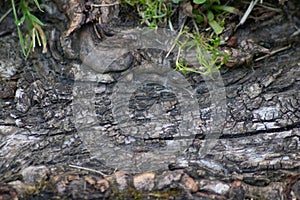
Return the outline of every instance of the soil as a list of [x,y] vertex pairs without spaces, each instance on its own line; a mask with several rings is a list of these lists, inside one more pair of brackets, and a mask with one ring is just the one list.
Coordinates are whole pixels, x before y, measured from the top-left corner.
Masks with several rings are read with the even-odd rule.
[[[208,77],[193,73],[184,74],[174,71],[174,51],[167,57],[166,41],[173,36],[168,32],[148,32],[140,27],[137,15],[131,7],[116,5],[91,8],[91,1],[48,1],[41,7],[47,11],[42,14],[37,12],[38,17],[46,23],[45,30],[48,40],[48,52],[43,54],[40,49],[36,49],[27,60],[23,58],[12,13],[5,17],[0,26],[0,181],[0,199],[251,199],[300,199],[300,92],[300,31],[299,2],[290,0],[276,9],[269,9],[280,4],[276,1],[265,2],[268,7],[257,6],[247,21],[235,31],[232,25],[239,23],[238,17],[231,17],[226,26],[227,30],[222,37],[228,43],[219,49],[231,53],[231,60],[217,72]],[[0,3],[1,17],[9,8],[7,4]],[[246,10],[248,4],[238,6],[242,10]]]

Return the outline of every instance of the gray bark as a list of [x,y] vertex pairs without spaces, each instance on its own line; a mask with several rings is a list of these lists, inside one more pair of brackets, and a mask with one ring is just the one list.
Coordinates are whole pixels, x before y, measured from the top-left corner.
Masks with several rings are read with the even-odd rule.
[[[136,161],[136,172],[143,172],[149,169],[146,160],[153,158],[153,162],[160,167],[162,174],[176,169],[176,173],[183,170],[195,179],[202,190],[212,192],[207,185],[216,185],[219,180],[223,184],[230,181],[241,181],[248,197],[256,193],[270,193],[270,198],[275,195],[292,197],[291,190],[297,195],[296,183],[298,179],[300,163],[300,111],[299,107],[300,103],[300,54],[299,43],[295,42],[290,49],[277,56],[273,56],[265,60],[236,68],[221,70],[222,78],[225,84],[227,109],[225,122],[220,137],[214,140],[214,145],[203,157],[199,155],[199,151],[209,137],[207,133],[210,128],[211,107],[208,88],[202,76],[194,74],[186,78],[196,91],[200,114],[197,123],[201,123],[199,132],[186,139],[189,145],[175,156],[169,158],[163,156],[159,157],[159,151],[165,147],[167,141],[175,140],[178,135],[172,135],[172,131],[162,128],[163,124],[158,123],[157,127],[161,128],[163,133],[157,136],[139,136],[142,140],[136,139],[126,151],[132,160],[121,159],[114,148],[126,148],[126,140],[129,135],[124,135],[118,126],[117,120],[113,119],[112,104],[113,87],[117,82],[121,72],[97,75],[89,74],[89,81],[85,86],[90,86],[83,95],[93,94],[91,98],[95,103],[93,107],[95,112],[93,116],[84,115],[85,108],[79,108],[78,113],[73,110],[79,107],[74,106],[74,77],[75,71],[83,67],[75,62],[67,64],[60,64],[42,56],[35,58],[23,66],[17,58],[15,62],[22,71],[12,77],[10,81],[17,82],[17,88],[14,96],[2,95],[0,102],[1,111],[0,116],[0,181],[7,182],[18,179],[19,175],[24,168],[35,165],[44,165],[48,167],[66,167],[70,164],[100,169],[108,174],[114,170],[113,165],[106,160],[113,161],[116,156],[126,170],[130,170],[124,163]],[[85,116],[86,122],[89,126],[89,118],[99,121],[90,121],[94,129],[87,129],[107,138],[110,143],[94,143],[95,147],[85,146],[82,130],[78,131],[78,116]],[[175,112],[170,119],[170,129],[175,128],[178,121],[176,117],[180,115],[176,106],[181,104],[169,93],[166,101],[161,101],[162,105]],[[147,50],[132,54],[134,60],[126,63],[138,65],[147,61]],[[10,51],[14,49],[13,41],[9,41],[11,46]],[[224,196],[231,196],[228,191]],[[96,150],[101,153],[95,155]],[[235,184],[230,186],[234,190]],[[245,196],[245,192],[239,196]],[[272,192],[274,188],[278,190]]]

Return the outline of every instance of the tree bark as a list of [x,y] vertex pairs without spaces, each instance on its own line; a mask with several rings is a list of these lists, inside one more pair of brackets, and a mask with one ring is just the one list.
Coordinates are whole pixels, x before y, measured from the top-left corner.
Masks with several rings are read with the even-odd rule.
[[[154,155],[158,156],[153,160],[157,165],[161,164],[162,168],[155,171],[156,175],[144,174],[146,180],[155,179],[152,186],[143,187],[139,185],[140,177],[132,177],[134,187],[148,190],[162,190],[165,178],[179,183],[175,186],[186,192],[182,195],[188,198],[203,197],[220,199],[224,198],[241,199],[248,197],[275,199],[284,199],[299,198],[300,176],[300,92],[300,51],[298,38],[285,41],[292,41],[290,49],[260,61],[233,68],[221,68],[221,75],[226,91],[226,117],[220,137],[214,140],[214,144],[204,156],[199,155],[199,151],[207,141],[207,133],[210,128],[211,109],[215,105],[210,105],[209,91],[201,75],[193,74],[186,77],[196,91],[200,114],[200,132],[188,138],[189,146],[177,155],[170,158],[159,156],[159,151],[155,152],[156,147],[164,147],[166,142],[177,138],[173,135],[143,138],[141,142],[137,141],[128,151],[138,167],[136,172],[141,173],[146,171],[148,162],[139,163],[139,159]],[[7,90],[16,90],[13,97],[11,91],[2,95],[0,101],[1,112],[0,117],[0,181],[6,184],[21,180],[25,181],[26,174],[24,170],[32,166],[45,166],[47,174],[47,190],[51,184],[53,194],[65,196],[93,198],[96,193],[103,190],[99,197],[109,198],[109,195],[115,195],[112,182],[109,190],[104,179],[96,179],[102,187],[83,193],[79,196],[82,184],[98,185],[86,176],[105,177],[100,173],[75,170],[70,165],[82,166],[91,169],[96,169],[107,174],[113,174],[115,168],[108,161],[110,144],[96,144],[92,151],[82,137],[82,130],[78,131],[78,116],[85,116],[88,124],[89,119],[82,108],[77,113],[74,96],[75,71],[83,67],[75,61],[60,63],[40,54],[24,64],[22,71],[9,79],[18,85]],[[126,136],[122,135],[112,113],[112,98],[113,88],[122,72],[95,75],[90,89],[97,90],[90,94],[88,88],[84,95],[93,94],[95,114],[91,119],[98,119],[97,123],[91,122],[95,129],[88,130],[105,136],[115,147],[126,148]],[[125,64],[136,65],[144,63],[148,51],[140,51],[121,58],[126,60]],[[59,192],[58,184],[67,176],[69,189]],[[170,93],[169,102],[171,107],[177,105]],[[14,51],[14,41],[9,39],[10,51]],[[107,150],[106,154],[95,154],[95,150],[100,151]],[[122,160],[125,169],[129,170],[125,163],[133,160]],[[221,184],[224,191],[216,189],[216,184]],[[131,177],[135,174],[134,170],[125,176]],[[261,34],[266,30],[262,29],[255,33]],[[170,123],[177,120],[176,113]],[[116,157],[115,152],[113,148],[111,157]],[[120,175],[110,175],[116,180]],[[0,190],[10,191],[3,186]],[[71,174],[76,174],[76,178],[72,179]],[[107,155],[107,157],[100,157],[94,155]],[[129,70],[126,66],[121,70]],[[176,174],[180,175],[177,181]],[[170,190],[171,185],[166,184]],[[33,176],[34,172],[28,176]]]

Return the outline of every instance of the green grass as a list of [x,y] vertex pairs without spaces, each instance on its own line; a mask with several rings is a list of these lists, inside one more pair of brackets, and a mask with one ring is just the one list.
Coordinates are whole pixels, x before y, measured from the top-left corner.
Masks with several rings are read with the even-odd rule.
[[[220,44],[220,37],[211,38],[209,39],[205,38],[204,34],[200,34],[196,32],[191,33],[186,29],[179,33],[175,41],[178,48],[178,52],[176,58],[176,69],[180,71],[184,74],[188,72],[198,73],[202,74],[207,75],[211,74],[220,68],[224,64],[228,61],[230,55],[224,54],[217,49]],[[195,66],[190,66],[189,60],[181,57],[184,51],[188,53],[183,57],[193,56],[197,59],[191,59],[198,61],[191,64]]]
[[161,0],[124,0],[124,3],[128,4],[132,6],[136,7],[137,10],[142,19],[140,23],[145,24],[149,27],[152,28],[158,28],[158,23],[164,24],[168,22],[170,22],[170,16],[172,12],[172,3],[168,2],[168,3]]
[[[191,19],[193,21],[194,27],[191,31],[185,30],[179,32],[177,37],[174,43],[178,50],[176,61],[176,69],[183,73],[192,72],[209,75],[221,67],[229,59],[229,55],[222,54],[218,49],[220,43],[220,39],[219,35],[223,32],[225,23],[224,19],[229,13],[237,14],[238,10],[233,7],[224,5],[223,6],[219,0],[190,0],[190,2],[184,4],[187,14]],[[124,2],[132,6],[135,6],[141,17],[141,23],[145,24],[151,28],[158,28],[160,24],[168,25],[171,31],[173,29],[171,18],[172,13],[174,14],[176,10],[174,10],[177,6],[173,6],[181,3],[181,0],[164,1],[148,0],[125,0]],[[180,58],[183,56],[182,52],[191,49],[194,51],[198,62],[195,64],[200,66],[198,67],[189,67],[187,60]],[[205,34],[200,32],[198,28],[202,28],[203,32],[207,32]],[[208,25],[212,29],[207,31],[207,25]]]
[[[180,32],[175,43],[179,50],[177,55],[176,64],[176,68],[184,73],[189,72],[194,72],[204,74],[208,74],[213,72],[226,62],[228,55],[221,54],[217,49],[220,44],[220,40],[219,35],[224,31],[224,13],[237,13],[237,10],[233,7],[222,5],[219,0],[192,0],[184,6],[190,7],[187,15],[191,16],[194,23],[194,31],[189,31],[185,30]],[[33,14],[33,10],[43,12],[40,6],[39,0],[21,0],[17,5],[15,0],[10,0],[18,33],[20,45],[25,58],[27,59],[30,53],[38,46],[43,47],[43,52],[47,52],[47,41],[43,29],[44,23],[37,17]],[[162,25],[167,25],[172,30],[174,30],[171,19],[172,16],[181,2],[180,0],[165,1],[159,0],[123,0],[123,3],[125,3],[135,7],[141,17],[141,22],[151,28],[157,28]],[[198,60],[199,68],[192,68],[185,64],[185,62],[181,57],[181,51],[185,49],[190,49],[193,48],[197,51],[195,55]],[[212,34],[208,37],[204,34],[199,32],[198,27],[205,29],[207,24],[211,29]],[[177,40],[180,38],[184,38],[187,40]]]
[[[45,24],[37,18],[33,13],[32,15],[32,7],[36,6],[40,12],[44,12],[41,10],[40,3],[36,0],[21,0],[18,5],[16,4],[15,0],[11,0],[11,4],[13,12],[15,24],[16,24],[19,40],[20,45],[23,53],[26,59],[28,58],[30,52],[34,50],[36,46],[42,46],[43,48],[43,52],[44,54],[47,50],[47,46],[46,48],[47,42],[46,37],[42,28]],[[22,27],[25,25],[26,29],[22,31]],[[19,19],[19,14],[21,14],[21,16]]]

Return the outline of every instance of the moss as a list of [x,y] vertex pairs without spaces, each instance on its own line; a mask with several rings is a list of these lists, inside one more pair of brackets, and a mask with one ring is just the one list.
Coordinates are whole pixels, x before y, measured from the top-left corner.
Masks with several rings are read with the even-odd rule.
[[26,190],[26,195],[29,196],[36,195],[42,193],[42,190],[43,192],[46,188],[48,183],[48,181],[44,180],[39,181],[37,184],[36,184],[33,186],[28,186]]
[[109,199],[113,200],[134,199],[134,200],[151,199],[162,199],[160,200],[166,199],[170,199],[170,197],[179,196],[183,193],[182,192],[180,189],[170,189],[153,191],[149,192],[138,190],[137,190],[132,186],[131,186],[125,190],[121,191],[117,188],[114,186],[111,187],[111,192],[112,192],[109,198]]

